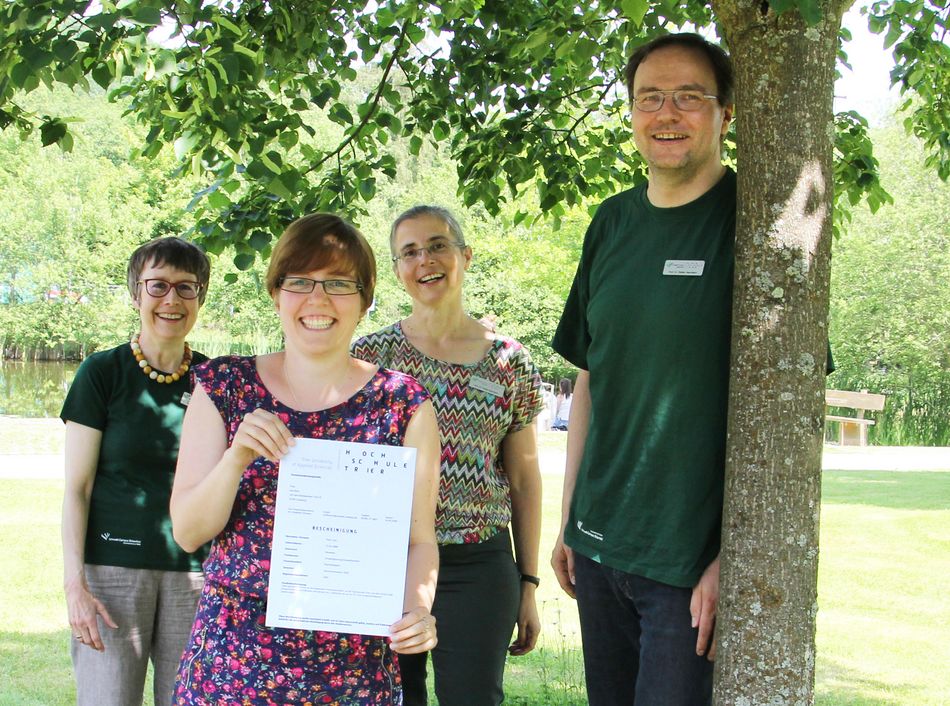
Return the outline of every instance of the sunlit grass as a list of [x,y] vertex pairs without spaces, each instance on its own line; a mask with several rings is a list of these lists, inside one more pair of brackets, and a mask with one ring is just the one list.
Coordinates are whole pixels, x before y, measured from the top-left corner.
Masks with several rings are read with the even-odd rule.
[[[950,609],[945,599],[945,577],[950,575],[950,472],[856,472],[834,471],[824,473],[819,586],[818,649],[816,703],[820,706],[934,706],[950,703],[946,672],[950,651],[946,635]],[[74,702],[63,597],[59,530],[62,481],[8,480],[0,487],[0,538],[8,567],[0,576],[0,706],[26,705],[65,706]],[[539,599],[544,629],[538,648],[531,655],[509,659],[506,681],[507,704],[522,706],[580,706],[586,702],[575,604],[560,591],[547,565],[559,521],[561,477],[553,472],[544,475],[544,508]],[[559,445],[566,434],[542,433],[542,447]]]

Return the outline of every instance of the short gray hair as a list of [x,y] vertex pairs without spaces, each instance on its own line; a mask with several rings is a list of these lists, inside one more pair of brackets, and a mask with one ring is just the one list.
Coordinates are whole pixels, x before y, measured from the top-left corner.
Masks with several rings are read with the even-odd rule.
[[456,243],[462,247],[466,246],[461,227],[452,213],[446,208],[433,205],[417,205],[405,211],[396,218],[391,227],[389,242],[392,254],[395,255],[395,235],[398,228],[404,221],[425,216],[433,216],[447,225],[451,236]]

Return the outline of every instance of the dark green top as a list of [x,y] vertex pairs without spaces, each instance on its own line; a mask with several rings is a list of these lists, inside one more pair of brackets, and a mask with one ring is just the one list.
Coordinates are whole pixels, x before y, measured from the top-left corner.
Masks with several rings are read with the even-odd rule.
[[578,270],[552,345],[569,362],[590,372],[591,413],[590,424],[565,535],[569,547],[610,567],[675,586],[692,587],[719,551],[728,395],[735,223],[736,177],[730,170],[710,191],[689,204],[673,208],[656,208],[649,203],[644,185],[619,194],[601,205],[587,231]]
[[[164,384],[151,380],[141,371],[128,343],[91,355],[79,367],[63,406],[60,418],[100,430],[102,434],[99,459],[91,498],[85,546],[85,562],[93,564],[157,570],[198,571],[207,552],[206,547],[190,555],[177,545],[172,536],[169,503],[179,447],[182,421],[192,385],[190,373],[174,383]],[[194,352],[193,366],[208,359]]]

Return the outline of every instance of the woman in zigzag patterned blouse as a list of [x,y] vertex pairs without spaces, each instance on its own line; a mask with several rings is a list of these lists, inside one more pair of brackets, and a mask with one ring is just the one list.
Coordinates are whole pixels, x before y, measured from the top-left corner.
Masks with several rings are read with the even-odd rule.
[[[543,407],[540,377],[527,351],[514,339],[496,335],[462,309],[462,287],[472,254],[453,215],[435,206],[418,206],[400,215],[392,226],[390,240],[395,274],[413,300],[411,316],[354,342],[353,356],[415,376],[431,395],[439,425],[442,445],[440,493],[436,522],[441,564],[433,612],[437,620],[438,644],[432,652],[436,696],[440,706],[497,706],[504,698],[502,682],[506,653],[522,656],[534,648],[540,629],[535,597],[541,510],[541,483],[537,457],[535,419]],[[406,706],[426,705],[426,655],[399,655]],[[518,635],[509,646],[514,625]]]

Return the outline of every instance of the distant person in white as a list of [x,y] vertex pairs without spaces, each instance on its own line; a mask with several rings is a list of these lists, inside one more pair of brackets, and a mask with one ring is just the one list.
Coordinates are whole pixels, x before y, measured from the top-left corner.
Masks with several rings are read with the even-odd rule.
[[556,412],[554,421],[551,429],[563,431],[567,431],[572,399],[572,384],[570,380],[566,378],[561,378],[559,385],[560,390],[557,396]]

